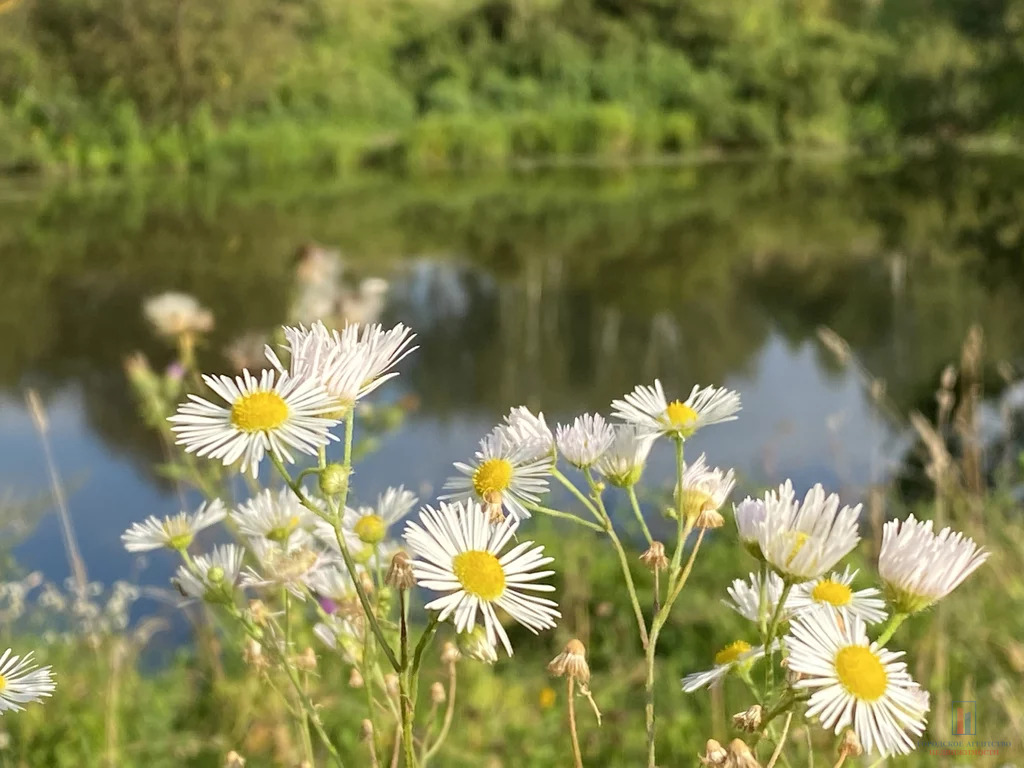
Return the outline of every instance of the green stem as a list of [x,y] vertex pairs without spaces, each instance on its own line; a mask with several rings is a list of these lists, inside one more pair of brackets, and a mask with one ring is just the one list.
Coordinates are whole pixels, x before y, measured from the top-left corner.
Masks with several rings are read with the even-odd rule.
[[572,514],[563,512],[539,505],[530,503],[524,504],[530,511],[561,519],[565,519],[586,527],[598,532],[604,532],[605,528],[589,521]]
[[653,538],[643,516],[635,491],[635,487],[631,485],[628,489],[628,493],[633,511],[647,541],[648,545],[653,544]]
[[684,494],[682,486],[685,465],[684,460],[684,440],[679,436],[674,437],[676,452],[676,484],[675,493],[676,497],[677,533],[676,547],[671,560],[669,592],[673,589],[675,575],[680,568],[685,541],[693,525],[687,525],[684,512]]
[[440,613],[432,613],[429,618],[426,626],[414,650],[412,659],[411,674],[415,685],[419,673],[423,654],[435,635],[436,630],[439,625],[438,617]]
[[767,631],[768,614],[767,609],[768,581],[770,577],[770,570],[767,563],[762,563],[760,573],[760,582],[758,612],[758,624],[760,636],[764,638]]
[[893,614],[889,619],[882,632],[876,642],[880,645],[885,645],[904,621],[908,618],[910,614],[899,612]]
[[587,468],[585,475],[597,506],[595,512],[599,512],[599,519],[603,522],[605,531],[609,537],[617,554],[637,623],[642,646],[646,648],[649,642],[648,632],[635,585],[631,573],[627,556],[610,518],[604,506],[599,489],[593,478],[591,471]]
[[338,768],[344,768],[344,764],[336,748],[327,734],[320,719],[315,707],[307,694],[300,684],[294,670],[276,644],[265,645],[265,639],[238,610],[237,606],[230,604],[229,609],[232,616],[238,621],[249,636],[263,647],[268,647],[273,650],[297,694],[301,704],[320,740],[329,753]]
[[766,667],[766,695],[774,686],[774,654],[773,645],[787,599],[793,586],[792,582],[786,581],[784,587],[774,611],[764,639]]
[[[665,603],[653,618],[651,627],[650,638],[645,650],[646,674],[645,690],[646,696],[645,715],[648,756],[648,768],[656,768],[654,680],[655,682],[655,655],[657,642],[660,632],[667,620],[673,604],[678,598],[686,584],[702,542],[705,530],[702,528],[686,565],[676,579],[670,578],[670,587]],[[685,531],[689,534],[689,525]]]
[[605,522],[595,506],[579,489],[575,484],[571,481],[556,467],[552,467],[552,476],[559,480],[563,486],[569,490],[584,506],[590,512],[597,522],[604,530]]
[[400,646],[401,668],[399,675],[400,695],[400,707],[402,730],[403,750],[406,768],[415,768],[416,762],[412,733],[412,702],[409,681],[410,658],[409,653],[408,622],[408,614],[409,608],[406,589],[399,589],[400,615]]
[[[390,646],[387,642],[358,574],[355,563],[349,551],[342,532],[340,516],[336,513],[325,516],[324,512],[311,502],[302,490],[292,478],[278,457],[271,452],[270,455],[273,463],[289,487],[304,506],[318,516],[329,521],[333,526],[337,543],[368,623],[390,664],[397,673],[400,669],[399,662]],[[351,428],[347,426],[346,433],[348,437],[346,443],[350,448],[351,440]],[[342,495],[347,495],[347,487]],[[343,501],[340,509],[344,509]],[[350,424],[351,418],[345,424]]]

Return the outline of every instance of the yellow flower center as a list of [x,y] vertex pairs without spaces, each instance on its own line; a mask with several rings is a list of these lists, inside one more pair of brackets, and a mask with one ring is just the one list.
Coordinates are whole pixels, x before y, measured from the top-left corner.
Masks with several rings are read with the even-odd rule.
[[843,606],[849,604],[852,598],[852,590],[846,585],[827,579],[817,584],[812,591],[812,598],[817,602],[823,602],[828,603],[834,606]]
[[514,466],[507,460],[502,458],[491,458],[482,462],[473,473],[472,482],[476,494],[482,498],[486,498],[489,494],[503,492],[510,486]]
[[287,540],[298,525],[300,521],[298,516],[293,516],[280,526],[273,528],[266,533],[266,538],[277,543],[282,543]]
[[720,665],[733,663],[741,656],[751,650],[751,645],[744,641],[735,641],[715,654],[714,661],[716,665]]
[[0,675],[0,692],[1,692],[7,688],[7,682],[6,678],[2,675]]
[[213,566],[208,569],[207,576],[208,581],[212,584],[220,584],[224,579],[226,574],[223,568],[218,566]]
[[164,532],[167,537],[167,546],[176,550],[183,551],[189,547],[194,537],[194,533],[186,516],[182,514],[164,520],[163,527]]
[[684,489],[682,493],[682,506],[684,519],[695,519],[704,511],[714,510],[716,506],[711,495],[703,491],[696,489]]
[[789,534],[794,540],[789,554],[785,562],[787,566],[791,565],[794,560],[806,544],[809,538],[808,534],[801,532],[797,532]]
[[287,419],[289,415],[289,409],[282,397],[275,392],[269,391],[260,391],[241,396],[232,406],[230,418],[232,424],[242,431],[251,433],[272,430],[282,425]]
[[876,654],[867,647],[854,645],[842,648],[836,655],[835,666],[839,680],[848,692],[856,698],[867,701],[875,701],[883,696],[887,688],[887,675],[883,666]]
[[452,563],[454,574],[466,592],[487,601],[492,601],[500,597],[505,590],[505,576],[504,571],[496,556],[484,550],[470,550],[454,556]]
[[382,518],[375,514],[368,514],[361,517],[354,525],[354,531],[361,541],[366,544],[373,545],[380,543],[386,535],[387,527]]
[[697,412],[693,409],[679,400],[675,400],[667,405],[665,416],[671,426],[680,430],[685,431],[693,426],[698,417]]

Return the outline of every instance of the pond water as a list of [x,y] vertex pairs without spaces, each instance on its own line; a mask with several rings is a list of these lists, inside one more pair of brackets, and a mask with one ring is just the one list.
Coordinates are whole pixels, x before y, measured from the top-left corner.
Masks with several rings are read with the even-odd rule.
[[[173,358],[140,314],[143,298],[169,289],[191,292],[216,313],[216,328],[200,355],[207,370],[229,372],[223,349],[245,333],[264,333],[288,319],[295,290],[294,252],[310,240],[341,250],[349,277],[384,277],[390,285],[381,320],[412,324],[420,346],[383,398],[416,397],[403,429],[385,435],[358,472],[355,494],[368,501],[387,484],[403,482],[430,498],[451,468],[510,406],[525,403],[556,421],[585,410],[602,410],[635,385],[660,377],[668,390],[685,394],[693,383],[728,385],[744,395],[741,420],[700,434],[689,451],[706,451],[712,463],[737,467],[743,492],[790,477],[803,488],[818,480],[858,501],[869,484],[883,481],[905,456],[905,434],[877,411],[856,373],[837,365],[816,339],[816,328],[826,324],[842,335],[900,409],[928,407],[940,372],[975,322],[984,329],[989,358],[1016,362],[1024,351],[1024,264],[1024,166],[1004,158],[905,164],[730,164],[637,171],[563,171],[491,178],[340,181],[160,181],[102,185],[18,185],[0,186],[0,488],[22,499],[44,498],[25,530],[11,527],[5,544],[21,566],[60,580],[67,572],[57,519],[45,501],[47,483],[42,448],[23,403],[25,388],[38,388],[48,408],[55,455],[90,578],[166,583],[166,557],[143,562],[125,553],[118,536],[132,521],[177,510],[177,494],[152,468],[160,448],[140,422],[124,379],[123,358],[140,349],[159,367]],[[656,455],[652,475],[667,478],[671,456]]]

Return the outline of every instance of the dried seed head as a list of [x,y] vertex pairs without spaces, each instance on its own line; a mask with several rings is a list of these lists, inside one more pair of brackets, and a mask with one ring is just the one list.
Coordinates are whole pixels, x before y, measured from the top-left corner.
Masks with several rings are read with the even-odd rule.
[[858,737],[854,730],[848,730],[844,733],[837,750],[838,756],[857,757],[862,755],[864,750]]
[[410,558],[407,552],[400,549],[393,557],[390,566],[386,579],[388,585],[397,589],[406,590],[411,589],[415,584],[414,576]]
[[940,378],[940,385],[942,389],[949,391],[953,390],[956,384],[957,374],[956,368],[951,363],[944,368]]
[[317,660],[315,652],[312,648],[307,646],[301,654],[295,656],[293,660],[296,668],[305,671],[315,671],[317,667]]
[[270,614],[265,604],[261,600],[256,599],[249,601],[249,612],[253,622],[259,626],[264,626]]
[[763,714],[763,708],[759,705],[755,704],[745,711],[735,714],[732,719],[733,725],[739,730],[751,733],[759,730]]
[[398,674],[390,673],[384,677],[385,686],[387,693],[392,696],[398,696],[400,691]]
[[250,638],[246,643],[243,649],[243,659],[246,664],[257,671],[262,671],[268,668],[271,664],[263,652],[261,644],[255,640]]
[[650,570],[655,571],[665,570],[669,566],[669,561],[665,553],[664,545],[659,541],[653,541],[648,549],[639,558]]
[[700,761],[703,766],[709,766],[713,768],[724,768],[728,759],[728,753],[719,742],[713,739],[709,739],[706,744],[706,750],[704,756],[698,756]]
[[433,704],[439,705],[445,702],[446,698],[446,692],[444,687],[440,682],[436,682],[431,685],[430,694],[431,700]]
[[372,742],[374,735],[374,728],[371,720],[367,719],[363,719],[361,723],[360,734],[361,740],[365,742]]
[[586,653],[584,645],[577,638],[569,641],[562,652],[551,661],[548,666],[549,673],[557,677],[567,676],[585,685],[590,681],[590,671],[585,657]]
[[231,750],[225,757],[223,768],[244,768],[246,761],[238,752]]
[[461,654],[455,644],[450,642],[445,642],[441,652],[441,660],[443,664],[448,665],[454,664],[461,658]]
[[364,685],[364,680],[360,672],[357,668],[354,667],[351,669],[348,686],[354,689],[361,689]]
[[699,514],[694,525],[699,528],[719,528],[723,526],[724,522],[723,516],[716,510],[710,510],[706,509]]
[[741,739],[735,739],[730,742],[728,751],[730,768],[761,768],[760,764],[747,745]]

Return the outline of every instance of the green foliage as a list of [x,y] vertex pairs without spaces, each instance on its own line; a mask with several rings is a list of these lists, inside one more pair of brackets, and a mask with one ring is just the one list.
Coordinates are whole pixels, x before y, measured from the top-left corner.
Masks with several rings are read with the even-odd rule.
[[92,173],[195,169],[269,173],[300,167],[340,172],[366,165],[403,163],[412,170],[505,165],[513,161],[578,156],[617,160],[700,148],[892,148],[904,140],[935,142],[987,135],[1012,135],[1021,123],[1021,9],[1012,1],[982,15],[953,0],[923,5],[890,0],[849,4],[830,0],[625,3],[613,0],[444,0],[437,2],[390,0],[225,0],[217,3],[159,0],[127,8],[121,0],[21,0],[7,7],[0,28],[0,169],[61,170]]

